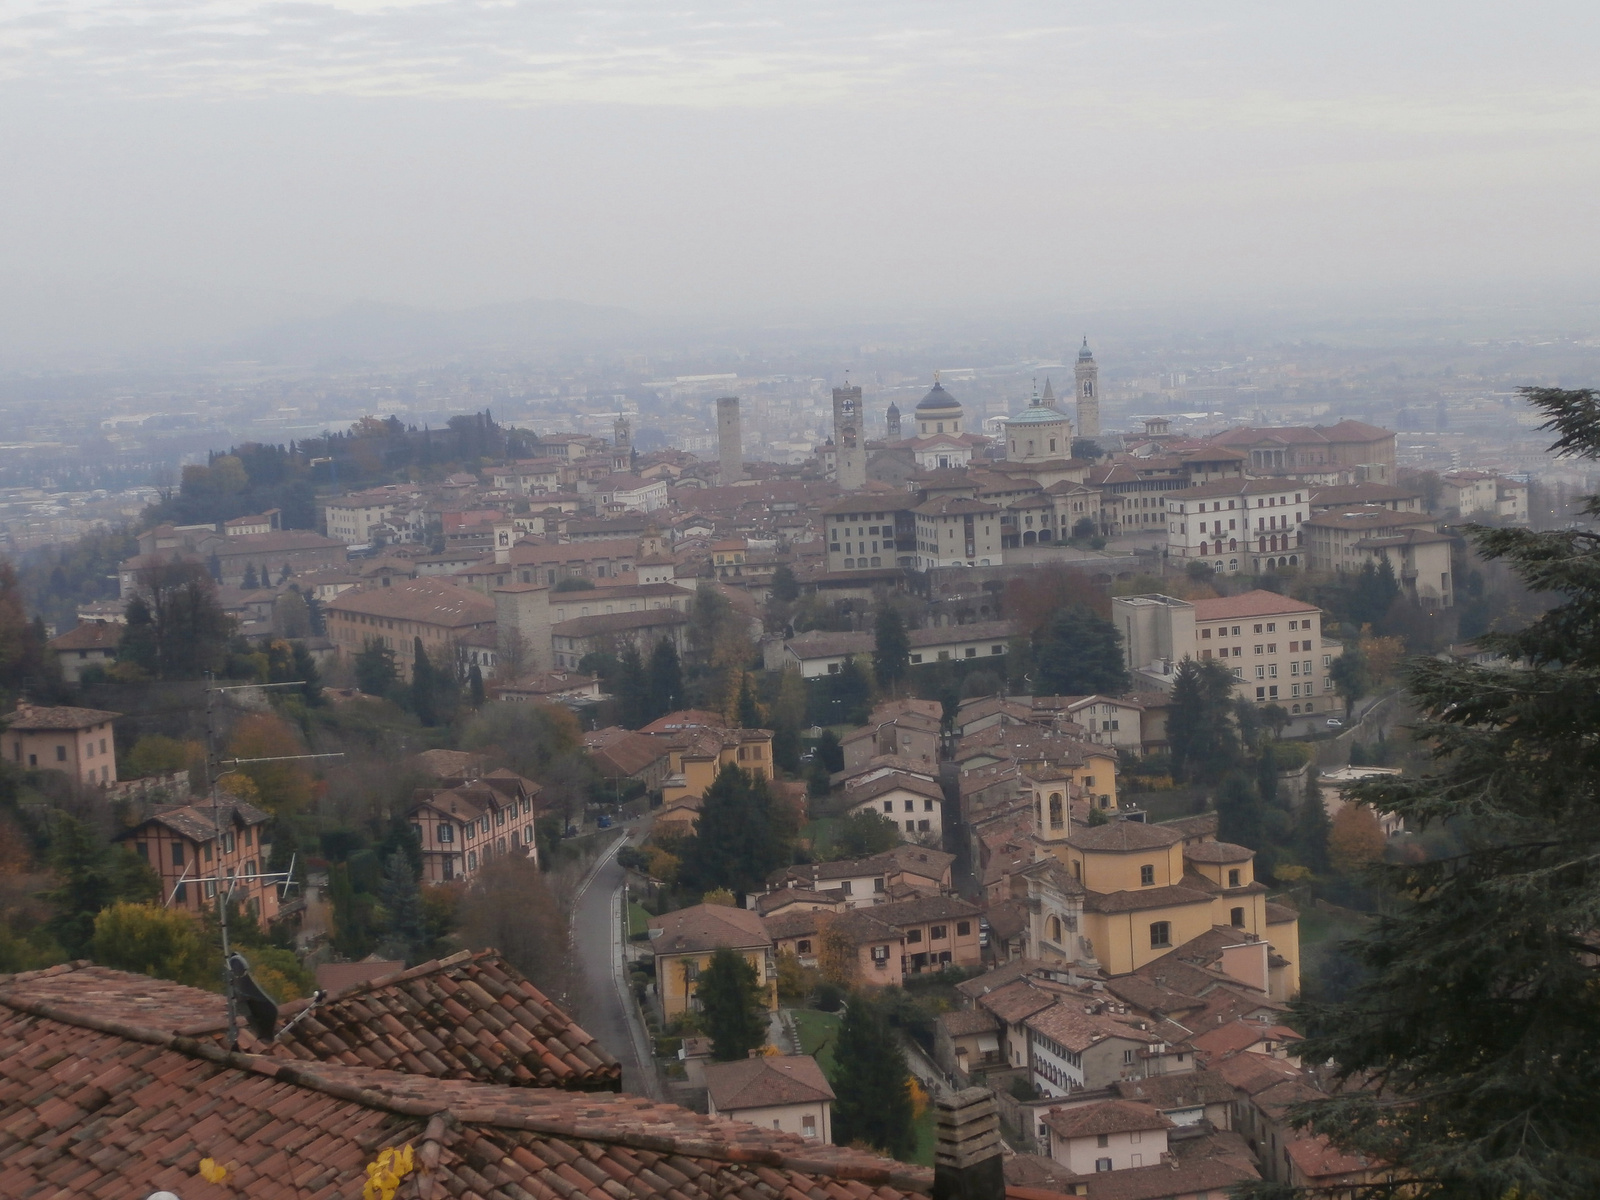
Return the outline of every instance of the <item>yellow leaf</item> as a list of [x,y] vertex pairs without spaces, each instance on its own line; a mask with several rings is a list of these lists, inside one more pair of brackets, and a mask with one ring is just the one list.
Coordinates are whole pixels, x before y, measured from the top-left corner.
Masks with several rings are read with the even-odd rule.
[[201,1160],[198,1172],[206,1181],[215,1184],[220,1183],[227,1176],[227,1170],[223,1165],[216,1162],[213,1158],[208,1157]]

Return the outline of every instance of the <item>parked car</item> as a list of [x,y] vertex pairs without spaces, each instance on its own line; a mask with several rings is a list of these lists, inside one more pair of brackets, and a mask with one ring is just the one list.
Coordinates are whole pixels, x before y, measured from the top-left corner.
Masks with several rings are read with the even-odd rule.
[[1343,722],[1336,718],[1328,718],[1325,723],[1327,728],[1334,729],[1343,729]]
[[600,815],[597,819],[597,827],[601,829],[610,829],[613,825],[613,821],[611,816],[607,815]]

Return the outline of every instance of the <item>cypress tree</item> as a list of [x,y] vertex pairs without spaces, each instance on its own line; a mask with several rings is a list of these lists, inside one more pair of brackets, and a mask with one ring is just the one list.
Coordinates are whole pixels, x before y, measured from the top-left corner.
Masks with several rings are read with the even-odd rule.
[[904,620],[899,611],[891,603],[885,602],[879,608],[875,622],[874,672],[880,685],[891,690],[906,676],[909,668],[910,643]]
[[477,663],[472,663],[469,672],[468,681],[471,705],[475,709],[481,708],[486,703],[486,693],[484,681],[480,667]]
[[650,658],[647,680],[647,691],[648,701],[646,710],[650,715],[644,723],[676,710],[680,703],[683,690],[682,668],[677,650],[670,640],[663,638],[657,644]]
[[740,688],[737,700],[737,718],[741,728],[754,729],[763,727],[763,717],[751,686],[749,674],[745,672],[741,678]]
[[414,638],[414,660],[411,690],[413,710],[424,727],[438,724],[435,673],[420,636]]
[[861,1141],[903,1160],[916,1145],[906,1059],[878,1005],[862,993],[853,994],[839,1031],[835,1054],[833,1129],[835,1142],[844,1146]]
[[626,644],[618,656],[615,689],[618,701],[618,718],[621,726],[635,730],[664,713],[652,711],[645,668],[636,644]]
[[379,897],[383,906],[385,937],[381,948],[385,954],[394,954],[411,964],[421,956],[426,938],[420,891],[411,859],[404,850],[396,848],[386,861]]
[[705,1030],[712,1039],[714,1060],[722,1062],[742,1059],[765,1044],[768,1024],[765,1002],[755,967],[739,951],[724,947],[714,952],[707,966],[699,975],[695,993],[700,1003]]

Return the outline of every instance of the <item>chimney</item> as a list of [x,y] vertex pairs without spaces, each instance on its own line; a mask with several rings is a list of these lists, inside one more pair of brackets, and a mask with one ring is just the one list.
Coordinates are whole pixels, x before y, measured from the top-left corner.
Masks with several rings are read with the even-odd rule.
[[1002,1167],[1002,1147],[994,1095],[987,1088],[973,1087],[937,1099],[935,1165],[932,1200],[1005,1200],[1005,1184]]

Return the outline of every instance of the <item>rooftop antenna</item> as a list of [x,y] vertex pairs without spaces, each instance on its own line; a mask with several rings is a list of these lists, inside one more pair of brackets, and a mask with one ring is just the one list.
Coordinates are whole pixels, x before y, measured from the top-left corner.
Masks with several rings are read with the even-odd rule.
[[[187,865],[164,903],[169,907],[188,882],[209,887],[217,904],[222,956],[223,990],[227,1000],[228,1043],[230,1050],[238,1050],[239,1009],[242,1002],[247,1011],[253,1031],[264,1041],[274,1040],[277,1005],[249,973],[249,962],[230,948],[229,907],[239,882],[259,881],[280,887],[284,892],[297,885],[294,873],[298,855],[293,855],[286,871],[260,872],[189,877]],[[220,861],[222,840],[220,786],[216,767],[310,759],[343,758],[342,752],[220,760],[215,758],[214,704],[217,693],[242,690],[306,686],[304,681],[215,686],[208,672],[206,715],[206,785],[211,801],[213,831]]]

